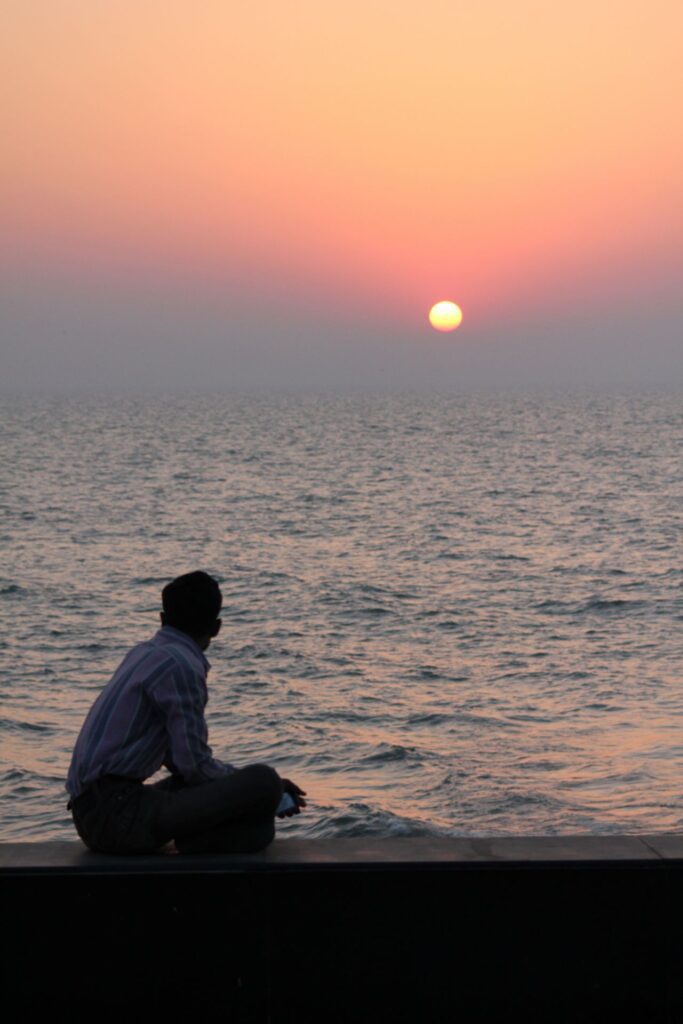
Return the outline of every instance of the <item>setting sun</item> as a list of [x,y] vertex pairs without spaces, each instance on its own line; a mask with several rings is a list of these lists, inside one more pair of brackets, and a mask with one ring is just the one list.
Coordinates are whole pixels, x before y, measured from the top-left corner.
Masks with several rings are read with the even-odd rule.
[[454,330],[461,324],[463,317],[462,311],[458,305],[450,301],[441,301],[433,305],[429,313],[429,320],[432,327],[439,331],[446,332]]

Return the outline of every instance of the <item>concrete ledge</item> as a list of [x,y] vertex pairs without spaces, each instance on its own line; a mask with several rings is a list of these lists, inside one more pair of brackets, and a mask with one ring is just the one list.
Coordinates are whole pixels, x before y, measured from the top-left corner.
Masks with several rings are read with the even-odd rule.
[[118,857],[91,853],[79,841],[0,843],[0,873],[12,875],[41,874],[79,874],[220,873],[322,871],[352,870],[357,871],[391,870],[395,868],[418,870],[453,870],[506,866],[521,869],[535,869],[543,865],[579,867],[628,863],[650,868],[663,861],[683,861],[683,835],[625,836],[547,836],[543,837],[336,839],[332,840],[298,839],[276,840],[264,853],[248,855],[198,855]]
[[6,951],[2,963],[4,998],[19,1019],[31,1013],[58,1019],[130,1022],[154,1019],[295,1024],[398,1020],[429,1024],[433,1021],[506,1022],[521,1014],[524,1020],[556,1024],[642,1020],[650,1024],[683,1023],[683,943],[680,922],[683,912],[683,836],[613,836],[416,839],[278,840],[261,855],[114,857],[91,854],[78,842],[0,844],[0,890]]

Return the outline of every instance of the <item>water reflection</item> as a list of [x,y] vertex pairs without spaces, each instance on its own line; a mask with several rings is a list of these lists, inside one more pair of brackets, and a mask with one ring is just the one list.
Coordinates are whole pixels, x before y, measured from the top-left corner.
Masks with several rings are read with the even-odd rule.
[[303,782],[310,795],[310,813],[285,828],[311,834],[437,829],[476,834],[673,829],[683,818],[680,672],[683,574],[676,556],[683,482],[683,418],[679,396],[513,398],[501,396],[156,399],[12,400],[2,412],[8,454],[2,503],[3,570],[0,579],[2,736],[0,775],[5,835],[71,834],[60,791],[76,733],[91,702],[129,646],[155,630],[162,582],[197,565],[221,578],[226,601],[225,629],[211,656],[209,719],[214,750],[236,764],[266,759]]

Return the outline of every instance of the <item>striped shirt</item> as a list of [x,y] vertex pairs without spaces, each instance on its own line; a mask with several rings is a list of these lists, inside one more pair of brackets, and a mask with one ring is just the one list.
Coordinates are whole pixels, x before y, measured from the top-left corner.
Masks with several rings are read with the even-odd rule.
[[188,634],[164,625],[152,639],[136,646],[130,651],[96,700],[86,718],[76,743],[65,787],[73,800],[91,783],[108,774],[143,780],[154,774],[163,764],[173,773],[181,776],[187,784],[198,784],[234,772],[234,767],[213,758],[204,713],[208,697],[206,680],[209,664],[200,648]]

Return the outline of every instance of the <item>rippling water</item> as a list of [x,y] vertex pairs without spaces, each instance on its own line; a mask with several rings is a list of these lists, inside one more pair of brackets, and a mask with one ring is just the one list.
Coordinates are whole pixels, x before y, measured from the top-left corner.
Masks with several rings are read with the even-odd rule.
[[224,631],[210,650],[208,726],[214,752],[237,764],[266,759],[309,791],[310,810],[280,831],[311,836],[594,832],[675,830],[683,825],[682,567],[680,549],[683,496],[683,406],[680,393],[612,395],[536,395],[5,399],[0,420],[3,456],[0,504],[0,646],[2,835],[5,839],[73,837],[63,784],[73,744],[86,711],[128,647],[157,629],[160,587],[178,573],[200,567],[220,578],[225,600]]

